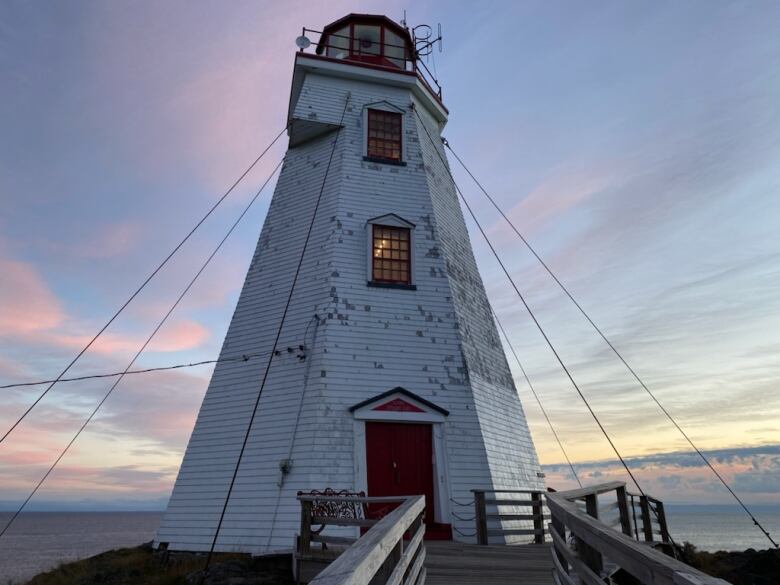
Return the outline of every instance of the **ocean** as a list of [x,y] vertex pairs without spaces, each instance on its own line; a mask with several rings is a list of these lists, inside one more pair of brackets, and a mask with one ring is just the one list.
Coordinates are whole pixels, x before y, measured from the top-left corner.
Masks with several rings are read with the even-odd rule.
[[[161,512],[33,512],[22,514],[0,541],[0,583],[21,583],[38,573],[55,567],[60,563],[87,557],[115,548],[135,546],[152,539],[161,517]],[[667,504],[666,509],[670,530],[676,542],[690,541],[700,549],[709,551],[724,550],[765,549],[770,544],[738,507],[723,505],[681,505]],[[780,536],[780,506],[753,506],[754,512],[773,535]],[[10,514],[0,513],[0,522],[6,522]]]
[[[31,512],[21,514],[4,536],[0,538],[0,583],[6,585],[9,580],[14,583],[22,583],[38,573],[55,567],[60,563],[84,558],[116,548],[136,546],[152,539],[162,516],[162,512]],[[5,525],[11,514],[0,513],[0,525]]]

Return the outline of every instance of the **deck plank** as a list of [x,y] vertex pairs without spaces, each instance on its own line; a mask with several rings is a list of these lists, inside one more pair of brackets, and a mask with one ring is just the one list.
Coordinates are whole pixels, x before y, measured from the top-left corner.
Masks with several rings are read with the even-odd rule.
[[442,541],[427,541],[426,546],[427,555],[425,565],[427,572],[426,584],[433,585],[553,585],[550,544],[542,545],[484,546]]

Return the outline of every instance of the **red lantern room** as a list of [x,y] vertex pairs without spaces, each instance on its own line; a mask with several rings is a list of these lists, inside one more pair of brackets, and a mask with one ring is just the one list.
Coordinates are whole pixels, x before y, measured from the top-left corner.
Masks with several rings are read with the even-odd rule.
[[381,15],[351,14],[324,27],[315,54],[330,58],[356,61],[410,71],[414,69],[414,46],[408,29]]

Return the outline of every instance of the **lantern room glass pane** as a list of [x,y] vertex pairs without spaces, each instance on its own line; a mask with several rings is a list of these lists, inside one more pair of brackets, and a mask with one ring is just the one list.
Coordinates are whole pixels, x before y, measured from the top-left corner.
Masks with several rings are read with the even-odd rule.
[[352,53],[354,55],[368,55],[377,56],[381,54],[381,32],[379,26],[361,25],[356,24],[354,27],[354,35]]
[[348,26],[329,34],[328,39],[328,45],[326,55],[333,58],[343,59],[348,56],[349,46],[349,28]]
[[394,65],[401,69],[406,69],[406,47],[404,39],[385,27],[384,38],[385,46],[384,57]]

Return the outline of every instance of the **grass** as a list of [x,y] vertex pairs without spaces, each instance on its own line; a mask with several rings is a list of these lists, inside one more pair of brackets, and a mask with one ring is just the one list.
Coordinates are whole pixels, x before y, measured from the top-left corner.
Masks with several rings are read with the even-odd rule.
[[[148,545],[139,547],[113,550],[85,559],[62,564],[57,568],[34,577],[27,585],[191,585],[198,582],[187,577],[203,569],[205,556],[188,553],[170,553],[167,560]],[[247,554],[216,554],[213,559],[209,578],[205,583],[209,585],[227,584],[266,585],[276,584],[283,585],[295,583],[291,574],[289,557],[261,557],[253,558]]]

